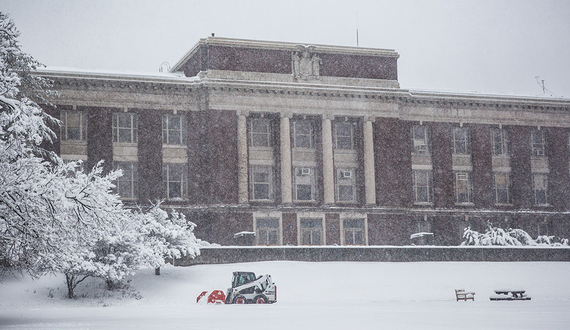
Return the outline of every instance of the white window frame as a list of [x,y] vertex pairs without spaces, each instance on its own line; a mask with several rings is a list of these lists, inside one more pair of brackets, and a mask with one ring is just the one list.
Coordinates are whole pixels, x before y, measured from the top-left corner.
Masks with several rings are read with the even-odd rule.
[[[303,166],[294,166],[293,169],[294,173],[293,180],[294,178],[293,191],[293,200],[296,202],[316,202],[317,195],[316,186],[316,178],[315,167]],[[298,199],[299,195],[298,185],[311,185],[311,198],[307,200],[308,199]],[[309,170],[309,174],[303,174],[307,168]]]
[[[299,240],[299,245],[312,246],[310,245],[317,246],[322,245],[326,245],[326,230],[324,222],[324,217],[304,217],[298,216]],[[309,221],[316,223],[320,223],[320,227],[307,227],[303,226],[303,223]],[[316,233],[319,233],[319,243],[313,242],[314,235],[316,235]],[[308,245],[304,240],[305,235],[309,235],[309,239],[310,241]]]
[[[187,198],[187,173],[188,169],[186,163],[163,163],[163,177],[164,195],[165,199],[170,200],[181,200]],[[172,184],[180,184],[180,196],[170,196],[170,189]],[[175,180],[171,178],[171,173],[174,171],[174,167],[180,167],[179,169],[181,173],[181,180]]]
[[[114,166],[115,170],[119,169],[123,170],[123,175],[117,179],[115,184],[116,186],[115,190],[121,199],[136,199],[138,195],[138,163],[134,162],[114,162]],[[124,190],[120,189],[125,185],[130,186],[128,190],[129,190],[129,194],[125,196]]]
[[[60,113],[61,126],[60,131],[60,140],[64,141],[74,142],[73,141],[79,142],[83,142],[87,140],[87,111],[67,110],[61,110]],[[79,115],[79,127],[75,126],[69,126],[69,115]],[[75,139],[69,138],[69,129],[79,129],[79,139]]]
[[[272,129],[271,120],[268,118],[249,118],[249,146],[253,148],[263,148],[272,147]],[[262,145],[257,145],[259,140],[258,138],[265,140],[265,143],[262,143]],[[266,127],[264,131],[258,130],[254,130],[260,128],[261,124]]]
[[[250,168],[250,201],[274,201],[274,172],[272,166],[258,165],[251,165]],[[257,192],[256,186],[261,185],[267,185],[268,193],[268,198],[265,199],[257,198],[256,194]],[[267,174],[267,181],[256,181],[257,177],[256,174],[258,173]]]
[[[454,171],[454,178],[455,198],[456,204],[473,204],[473,187],[472,180],[471,175],[472,177],[472,172],[468,171]],[[460,193],[460,189],[464,189],[464,185],[467,190],[467,201],[460,201],[459,199]]]
[[[495,200],[495,205],[511,205],[510,176],[510,172],[494,172],[493,175],[494,184]],[[500,190],[506,191],[507,201],[499,201]],[[498,182],[503,182],[505,183],[499,186]],[[500,175],[504,177],[503,179],[499,179]]]
[[[130,143],[134,144],[137,143],[138,137],[138,117],[136,113],[114,112],[112,121],[113,139],[113,143]],[[129,126],[121,126],[121,122],[120,118],[124,116],[128,116]],[[122,132],[128,132],[129,137],[128,141],[121,141]]]
[[[354,150],[354,136],[355,126],[353,122],[345,121],[336,121],[332,123],[334,123],[333,136],[334,142],[333,144],[335,149],[346,150]],[[338,131],[342,131],[340,126],[346,126],[349,130],[349,135],[340,135]],[[339,139],[349,139],[349,148],[344,147],[343,143],[339,143]]]
[[[356,218],[340,218],[342,229],[341,233],[342,237],[342,245],[354,245],[358,246],[363,245],[367,245],[367,219],[364,217],[360,217]],[[351,221],[362,221],[362,227],[347,227],[347,222]],[[354,242],[355,236],[359,231],[362,235],[362,244]],[[351,236],[351,241],[347,243],[347,236]]]
[[[311,149],[315,149],[315,131],[314,122],[310,120],[293,120],[291,126],[292,148]],[[309,147],[305,146],[297,147],[298,137],[309,137]],[[310,125],[310,134],[302,133],[298,132],[299,128],[298,125]]]
[[[256,245],[269,246],[282,245],[282,237],[281,233],[282,229],[282,224],[281,217],[267,216],[261,217],[255,217]],[[278,226],[260,226],[261,223],[266,221],[269,222],[276,222]],[[271,245],[270,239],[272,234],[275,235],[275,243]]]
[[[414,204],[429,204],[433,203],[433,177],[432,170],[424,169],[413,169],[412,173],[413,177],[413,182]],[[423,188],[427,190],[427,201],[423,201],[419,200],[419,188]],[[427,173],[426,178],[426,182],[420,182],[418,172]]]
[[547,138],[546,134],[544,130],[533,129],[531,132],[531,145],[532,155],[536,157],[544,157],[548,154],[546,154]]
[[[412,128],[412,145],[414,154],[425,155],[430,153],[429,142],[429,127],[424,125],[413,125]],[[421,130],[424,134],[419,134]],[[423,135],[423,138],[420,136]]]
[[[162,116],[162,134],[163,144],[170,145],[187,145],[187,128],[186,117],[182,115],[176,115],[168,114]],[[180,124],[178,128],[171,128],[169,127],[171,123],[175,118],[179,120],[179,124]],[[175,141],[177,138],[178,142]]]
[[[471,153],[470,148],[470,132],[469,127],[454,127],[452,133],[453,137],[452,142],[453,154],[460,154],[467,155]],[[465,139],[459,137],[461,132],[465,132]],[[462,149],[460,145],[465,145]]]
[[[337,168],[335,171],[335,198],[336,202],[341,203],[353,203],[357,202],[357,189],[356,182],[357,170],[354,168]],[[341,192],[340,190],[344,187],[351,187],[352,191],[352,195],[350,199],[346,200],[341,200]]]
[[500,155],[505,156],[509,156],[509,147],[508,130],[499,128],[495,128],[491,130],[491,137],[492,141],[493,155],[499,156]]

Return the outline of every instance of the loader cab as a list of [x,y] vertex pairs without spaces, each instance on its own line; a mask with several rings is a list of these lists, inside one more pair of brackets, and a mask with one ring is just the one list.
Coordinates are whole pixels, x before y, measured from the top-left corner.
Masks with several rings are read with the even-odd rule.
[[233,288],[252,282],[256,280],[255,273],[251,272],[235,272],[233,273],[232,284],[232,288]]

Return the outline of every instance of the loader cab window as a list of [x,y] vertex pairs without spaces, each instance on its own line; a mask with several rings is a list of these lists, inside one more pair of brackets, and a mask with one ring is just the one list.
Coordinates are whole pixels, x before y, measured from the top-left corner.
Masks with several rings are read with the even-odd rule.
[[256,280],[255,275],[254,273],[234,273],[234,275],[232,281],[232,288],[233,288],[252,282]]

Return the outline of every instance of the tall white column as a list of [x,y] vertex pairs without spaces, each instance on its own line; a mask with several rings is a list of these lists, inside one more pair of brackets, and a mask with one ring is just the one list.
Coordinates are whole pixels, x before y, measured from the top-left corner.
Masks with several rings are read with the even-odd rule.
[[332,128],[331,119],[335,116],[327,115],[323,115],[322,124],[322,136],[323,158],[323,178],[324,200],[324,204],[334,204],[334,168],[333,157],[332,134]]
[[366,205],[376,205],[376,194],[375,173],[374,160],[373,137],[373,127],[372,122],[374,119],[374,117],[366,117],[364,121],[364,127],[363,131],[364,135],[364,170]]
[[238,204],[247,204],[249,199],[248,196],[248,159],[247,136],[247,119],[248,113],[243,111],[237,111],[238,119],[237,139],[238,155]]
[[281,163],[281,192],[282,204],[292,204],[292,190],[291,183],[292,185],[291,168],[291,148],[290,125],[290,114],[282,114],[280,124],[280,141]]

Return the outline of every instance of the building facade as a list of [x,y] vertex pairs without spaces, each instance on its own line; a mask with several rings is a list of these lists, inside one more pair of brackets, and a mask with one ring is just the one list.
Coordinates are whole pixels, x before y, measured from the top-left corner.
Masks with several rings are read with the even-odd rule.
[[403,245],[413,243],[412,237],[429,237],[433,245],[459,245],[465,227],[483,231],[488,221],[499,227],[524,229],[534,237],[542,235],[570,236],[570,99],[413,91],[400,88],[397,78],[397,52],[390,50],[255,41],[212,37],[203,39],[167,73],[137,74],[42,70],[37,73],[54,81],[59,97],[46,110],[63,122],[53,148],[65,160],[83,160],[88,168],[103,160],[106,169],[121,168],[124,174],[117,182],[117,192],[127,205],[144,204],[164,200],[163,207],[178,209],[197,225],[197,237],[225,245],[234,244],[234,233],[255,232],[256,245]]

